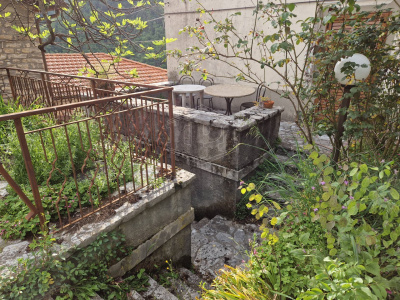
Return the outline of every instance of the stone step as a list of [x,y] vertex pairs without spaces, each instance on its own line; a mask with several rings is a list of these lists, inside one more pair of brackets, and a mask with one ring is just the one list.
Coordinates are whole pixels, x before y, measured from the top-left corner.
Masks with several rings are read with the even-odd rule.
[[182,267],[178,269],[178,273],[180,277],[181,280],[185,282],[185,284],[195,291],[200,292],[201,290],[200,285],[204,283],[206,288],[209,289],[210,287],[211,286],[200,277],[196,274],[185,268]]
[[160,285],[153,279],[149,276],[145,275],[149,277],[149,282],[148,280],[149,286],[147,290],[147,291],[141,294],[144,299],[150,299],[169,300],[178,300],[178,298],[169,292],[167,289]]
[[171,282],[171,286],[169,289],[178,299],[183,300],[194,300],[199,299],[200,295],[199,291],[194,289],[189,286],[183,281],[179,279],[172,279]]
[[131,290],[130,294],[130,298],[128,299],[137,300],[145,300],[137,291],[133,290]]

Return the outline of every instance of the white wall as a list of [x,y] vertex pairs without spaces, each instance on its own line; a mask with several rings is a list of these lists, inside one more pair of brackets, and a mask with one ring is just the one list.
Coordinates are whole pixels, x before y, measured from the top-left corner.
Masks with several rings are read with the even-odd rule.
[[[197,11],[199,5],[196,0],[172,0],[166,1],[165,8],[165,16],[166,38],[177,38],[178,40],[167,45],[167,50],[180,49],[183,53],[191,46],[198,44],[197,39],[189,36],[185,33],[179,34],[180,29],[188,25],[195,26],[197,18],[205,19],[206,15],[201,17]],[[208,10],[213,12],[213,15],[216,20],[222,20],[238,11],[241,11],[241,16],[236,16],[234,26],[241,35],[247,35],[252,29],[254,20],[253,13],[256,4],[256,0],[200,0],[200,3]],[[213,72],[220,76],[231,77],[240,72],[222,62],[210,61],[203,61],[202,67]],[[298,3],[294,13],[298,15],[297,19],[302,20],[314,16],[315,10],[315,1],[288,0],[287,2]],[[285,111],[282,115],[282,120],[294,120],[296,114],[296,110],[289,100],[280,98],[277,94],[272,94],[268,95],[275,101],[276,105],[285,106]],[[262,70],[258,64],[254,63],[251,68],[261,80],[269,83],[276,82],[279,77],[272,72],[266,69]],[[168,76],[170,81],[175,81],[180,77],[179,72],[179,61],[170,57],[167,62],[168,70]],[[370,10],[375,4],[391,2],[393,7],[393,0],[363,0],[357,2],[365,9]],[[234,112],[239,111],[240,103],[250,101],[255,101],[255,95],[244,98],[238,98],[233,101],[232,108]],[[214,98],[214,107],[224,109],[226,105],[224,99]],[[234,79],[228,78],[218,78],[213,79],[218,83],[235,83]],[[300,24],[293,23],[292,30],[300,30]],[[262,24],[264,32],[271,29]],[[193,73],[194,77],[198,80],[200,74]],[[241,60],[233,61],[239,65],[243,63]],[[205,28],[207,32],[213,34],[213,30]],[[326,1],[326,3],[332,3],[337,1]]]

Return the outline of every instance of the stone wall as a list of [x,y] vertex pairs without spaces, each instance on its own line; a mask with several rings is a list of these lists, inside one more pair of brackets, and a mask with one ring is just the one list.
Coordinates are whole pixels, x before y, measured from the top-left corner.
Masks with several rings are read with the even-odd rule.
[[[227,217],[233,217],[236,210],[236,204],[241,198],[238,188],[240,181],[248,179],[263,160],[263,158],[268,156],[268,145],[273,146],[277,139],[283,107],[268,109],[253,107],[229,116],[182,107],[174,106],[175,157],[177,166],[196,175],[190,199],[195,211],[196,220],[205,217],[212,218],[217,215],[223,215]],[[146,132],[143,136],[154,137],[153,143],[157,144],[168,136],[170,123],[159,123],[155,120],[153,124],[153,133],[150,133],[150,127],[146,126],[144,121],[156,117],[151,117],[147,114],[155,114],[157,110],[138,114],[135,119],[135,124],[125,121],[125,129],[140,134],[142,129]],[[253,127],[257,127],[263,138],[252,133]],[[165,121],[169,118],[167,104],[164,110]],[[166,124],[161,129],[160,124]]]
[[[1,49],[0,58],[0,67],[10,67],[30,69],[44,69],[41,51],[27,38],[22,36],[18,32],[11,28],[12,24],[20,26],[20,22],[14,21],[15,17],[15,13],[13,14],[14,9],[9,5],[9,1],[5,0],[0,0],[1,9],[6,8],[1,14],[4,15],[5,12],[12,12],[12,15],[6,18],[0,18],[0,45]],[[25,26],[35,26],[33,15],[28,15],[28,13],[24,7],[22,6],[17,7]]]
[[[191,234],[190,225],[194,219],[194,212],[189,200],[190,198],[192,185],[195,175],[180,169],[177,173],[176,179],[172,182],[168,180],[159,187],[147,192],[143,191],[136,194],[140,200],[132,204],[127,202],[115,210],[115,215],[97,223],[86,224],[73,233],[61,232],[55,235],[63,241],[61,245],[57,245],[57,252],[67,258],[77,250],[85,247],[92,243],[103,232],[119,231],[125,235],[127,245],[134,249],[130,254],[118,262],[109,269],[109,274],[114,277],[121,276],[139,264],[151,266],[155,263],[162,264],[167,258],[190,268],[191,242]],[[22,242],[12,242],[8,244],[0,244],[0,265],[12,265],[17,263],[17,259],[21,257],[32,257],[32,253],[26,253],[28,241]]]
[[[248,179],[267,155],[268,146],[265,141],[272,147],[278,137],[281,115],[283,108],[279,107],[268,109],[254,107],[229,116],[180,107],[174,107],[174,118],[176,162],[177,166],[196,174],[191,199],[195,212],[196,220],[205,217],[211,218],[218,214],[233,218],[236,208],[236,204],[242,198],[238,188],[240,181]],[[255,135],[252,131],[255,126],[265,139]]]

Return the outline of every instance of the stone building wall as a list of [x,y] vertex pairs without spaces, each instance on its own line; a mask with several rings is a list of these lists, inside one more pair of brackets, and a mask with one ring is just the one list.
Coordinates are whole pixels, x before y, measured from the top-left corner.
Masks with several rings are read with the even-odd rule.
[[[29,69],[37,69],[44,70],[44,67],[41,52],[27,37],[24,37],[12,28],[11,29],[12,24],[21,25],[15,19],[15,14],[5,18],[0,18],[0,67],[11,67]],[[25,8],[22,6],[17,8],[19,13],[20,14],[25,25],[29,24],[29,26],[35,26],[33,15],[29,15]],[[8,11],[13,13],[14,9],[9,5],[9,1],[5,0],[0,0],[1,7],[0,10],[7,8],[0,13],[4,16],[4,13]]]

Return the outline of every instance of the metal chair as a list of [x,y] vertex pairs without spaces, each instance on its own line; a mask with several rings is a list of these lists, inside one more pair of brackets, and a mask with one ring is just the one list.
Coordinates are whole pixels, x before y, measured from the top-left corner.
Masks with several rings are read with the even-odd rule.
[[193,77],[189,75],[185,75],[181,77],[178,82],[178,85],[189,84],[195,84],[195,81]]
[[250,108],[254,106],[255,106],[255,102],[260,102],[260,97],[265,97],[266,92],[267,90],[267,86],[264,84],[266,83],[260,83],[257,89],[256,96],[256,101],[254,102],[245,102],[240,105],[240,109],[241,111],[243,106],[245,109]]
[[[214,85],[214,81],[213,78],[209,77],[206,78],[208,79],[203,79],[202,77],[199,81],[199,85],[210,86]],[[213,97],[210,95],[204,94],[203,98],[204,100],[208,100],[209,104],[208,110],[213,110],[213,101],[212,103]],[[199,106],[199,102],[200,98],[197,98],[197,110]]]
[[[189,75],[183,75],[183,77],[182,75],[178,81],[177,85],[191,84],[195,84],[195,81],[193,77]],[[191,95],[187,94],[185,95],[188,97]],[[181,96],[179,96],[180,100],[181,101],[182,101]],[[193,103],[192,103],[193,106],[195,104]],[[194,100],[192,101],[194,102]]]

